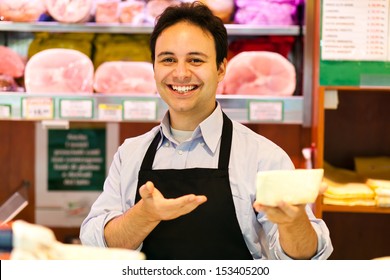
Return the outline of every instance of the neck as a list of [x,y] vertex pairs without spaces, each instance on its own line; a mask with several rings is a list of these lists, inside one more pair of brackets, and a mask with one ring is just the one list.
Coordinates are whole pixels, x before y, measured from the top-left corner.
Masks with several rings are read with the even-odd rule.
[[179,112],[171,110],[169,110],[170,122],[171,127],[178,130],[190,131],[194,131],[199,125],[202,122],[208,117],[212,114],[216,107],[216,104],[215,106],[208,110],[206,109],[199,114],[199,112],[196,116],[193,112]]

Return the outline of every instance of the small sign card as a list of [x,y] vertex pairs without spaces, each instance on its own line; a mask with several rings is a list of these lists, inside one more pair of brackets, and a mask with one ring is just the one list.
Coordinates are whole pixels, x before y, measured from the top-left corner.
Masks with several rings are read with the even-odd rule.
[[123,119],[126,120],[132,120],[130,121],[139,120],[145,120],[152,121],[157,119],[157,100],[155,99],[149,100],[142,100],[136,99],[138,100],[125,100],[123,103]]
[[22,118],[29,119],[53,119],[54,113],[54,103],[52,98],[48,97],[24,97],[26,98],[22,98]]
[[98,109],[98,116],[99,120],[112,121],[121,121],[122,119],[122,105],[120,104],[99,104]]
[[60,102],[60,118],[68,118],[66,119],[75,118],[89,119],[93,118],[93,110],[94,100],[92,99],[61,99]]
[[259,121],[263,122],[270,121],[275,122],[284,120],[283,119],[283,114],[284,106],[283,101],[258,101],[260,100],[252,101],[254,100],[250,101],[249,100],[248,117],[250,121]]
[[0,118],[11,118],[12,112],[11,105],[7,104],[0,104]]

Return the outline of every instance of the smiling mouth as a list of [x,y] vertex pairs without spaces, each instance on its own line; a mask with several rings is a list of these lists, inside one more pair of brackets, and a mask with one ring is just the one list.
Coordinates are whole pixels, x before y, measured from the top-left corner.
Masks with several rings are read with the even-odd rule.
[[192,86],[179,86],[169,85],[169,86],[171,89],[172,90],[179,93],[183,94],[196,89],[200,86],[190,85]]

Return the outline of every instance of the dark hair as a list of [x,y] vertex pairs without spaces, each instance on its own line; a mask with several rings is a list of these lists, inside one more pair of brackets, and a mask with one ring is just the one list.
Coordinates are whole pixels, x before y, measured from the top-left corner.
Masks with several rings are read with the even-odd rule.
[[225,58],[227,58],[228,45],[226,29],[221,19],[213,14],[211,10],[205,5],[198,1],[190,3],[181,3],[180,5],[170,6],[164,10],[164,11],[157,19],[156,24],[150,38],[150,46],[152,62],[155,63],[155,48],[157,39],[162,32],[167,28],[179,22],[187,22],[195,25],[201,28],[202,30],[207,31],[211,34],[214,40],[216,55],[216,63],[218,68]]

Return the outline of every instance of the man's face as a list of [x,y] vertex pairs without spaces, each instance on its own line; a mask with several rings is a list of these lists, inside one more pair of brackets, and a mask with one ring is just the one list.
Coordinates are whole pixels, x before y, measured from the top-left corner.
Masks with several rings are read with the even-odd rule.
[[224,77],[226,65],[226,61],[217,70],[215,45],[211,34],[205,32],[195,25],[185,22],[179,22],[163,31],[157,39],[155,50],[155,63],[154,67],[156,84],[160,95],[169,107],[171,120],[173,126],[177,122],[179,118],[191,118],[195,121],[201,121],[211,114],[215,108],[215,97],[218,84]]

